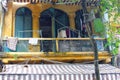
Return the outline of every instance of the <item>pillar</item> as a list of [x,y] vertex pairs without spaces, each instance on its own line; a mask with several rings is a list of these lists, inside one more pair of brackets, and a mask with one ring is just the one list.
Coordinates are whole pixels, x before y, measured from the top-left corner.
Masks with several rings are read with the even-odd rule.
[[33,24],[32,22],[33,26],[32,24],[33,36],[35,38],[39,38],[40,35],[38,34],[40,33],[39,30],[39,15],[36,15],[34,12],[32,16],[33,20]]
[[70,27],[71,29],[75,29],[75,13],[69,13],[68,16],[69,14],[69,19]]

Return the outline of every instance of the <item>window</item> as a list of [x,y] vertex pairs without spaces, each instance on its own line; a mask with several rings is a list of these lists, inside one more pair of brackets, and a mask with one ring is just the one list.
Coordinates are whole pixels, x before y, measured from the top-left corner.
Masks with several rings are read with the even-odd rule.
[[16,17],[15,22],[15,37],[20,37],[24,38],[28,37],[32,37],[32,14],[31,10],[27,9],[29,8],[22,7],[24,8],[19,8],[16,12],[15,19]]

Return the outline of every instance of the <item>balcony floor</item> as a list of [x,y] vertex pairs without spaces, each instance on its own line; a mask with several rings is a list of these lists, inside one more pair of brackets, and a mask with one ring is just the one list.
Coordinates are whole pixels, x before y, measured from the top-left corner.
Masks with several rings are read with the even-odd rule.
[[[92,52],[64,52],[66,53],[62,52],[64,53],[60,52],[59,53],[57,52],[58,53],[52,52],[47,52],[49,53],[41,52],[7,52],[9,53],[5,53],[5,54],[2,58],[3,63],[7,64],[12,63],[28,63],[33,64],[46,63],[44,64],[49,63],[85,63],[83,62],[92,63],[94,60],[94,53]],[[111,55],[106,51],[102,51],[104,52],[98,52],[100,62],[101,61],[103,61],[103,63],[107,63],[111,61]]]

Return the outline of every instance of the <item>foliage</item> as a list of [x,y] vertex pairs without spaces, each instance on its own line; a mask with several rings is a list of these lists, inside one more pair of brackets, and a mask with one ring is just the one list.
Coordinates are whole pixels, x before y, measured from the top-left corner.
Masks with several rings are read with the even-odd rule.
[[[106,26],[108,27],[107,35],[108,34],[106,47],[107,46],[111,47],[110,48],[110,50],[113,55],[117,55],[118,53],[118,51],[120,40],[115,36],[117,32],[117,28],[114,27],[109,25],[110,26]],[[107,24],[106,23],[106,25],[107,25]]]
[[[102,16],[107,9],[107,12],[109,16],[109,21],[106,23],[105,24],[107,32],[107,36],[108,34],[107,39],[107,43],[108,41],[107,46],[110,46],[110,50],[113,55],[114,55],[118,54],[118,50],[120,41],[116,36],[116,34],[118,34],[117,28],[116,27],[111,25],[113,23],[119,24],[119,21],[117,20],[120,15],[118,10],[119,8],[118,7],[120,4],[119,5],[118,0],[101,0],[100,6],[101,14]],[[111,20],[112,18],[112,22]]]

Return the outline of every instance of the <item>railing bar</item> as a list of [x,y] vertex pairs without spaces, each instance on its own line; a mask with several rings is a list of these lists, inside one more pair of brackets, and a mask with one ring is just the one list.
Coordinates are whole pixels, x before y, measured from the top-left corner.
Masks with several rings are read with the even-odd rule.
[[[39,40],[90,40],[90,38],[36,38]],[[18,40],[28,40],[32,38],[30,38],[18,38]],[[97,38],[94,40],[105,40],[105,38]],[[5,41],[6,40],[8,39],[1,39]]]

